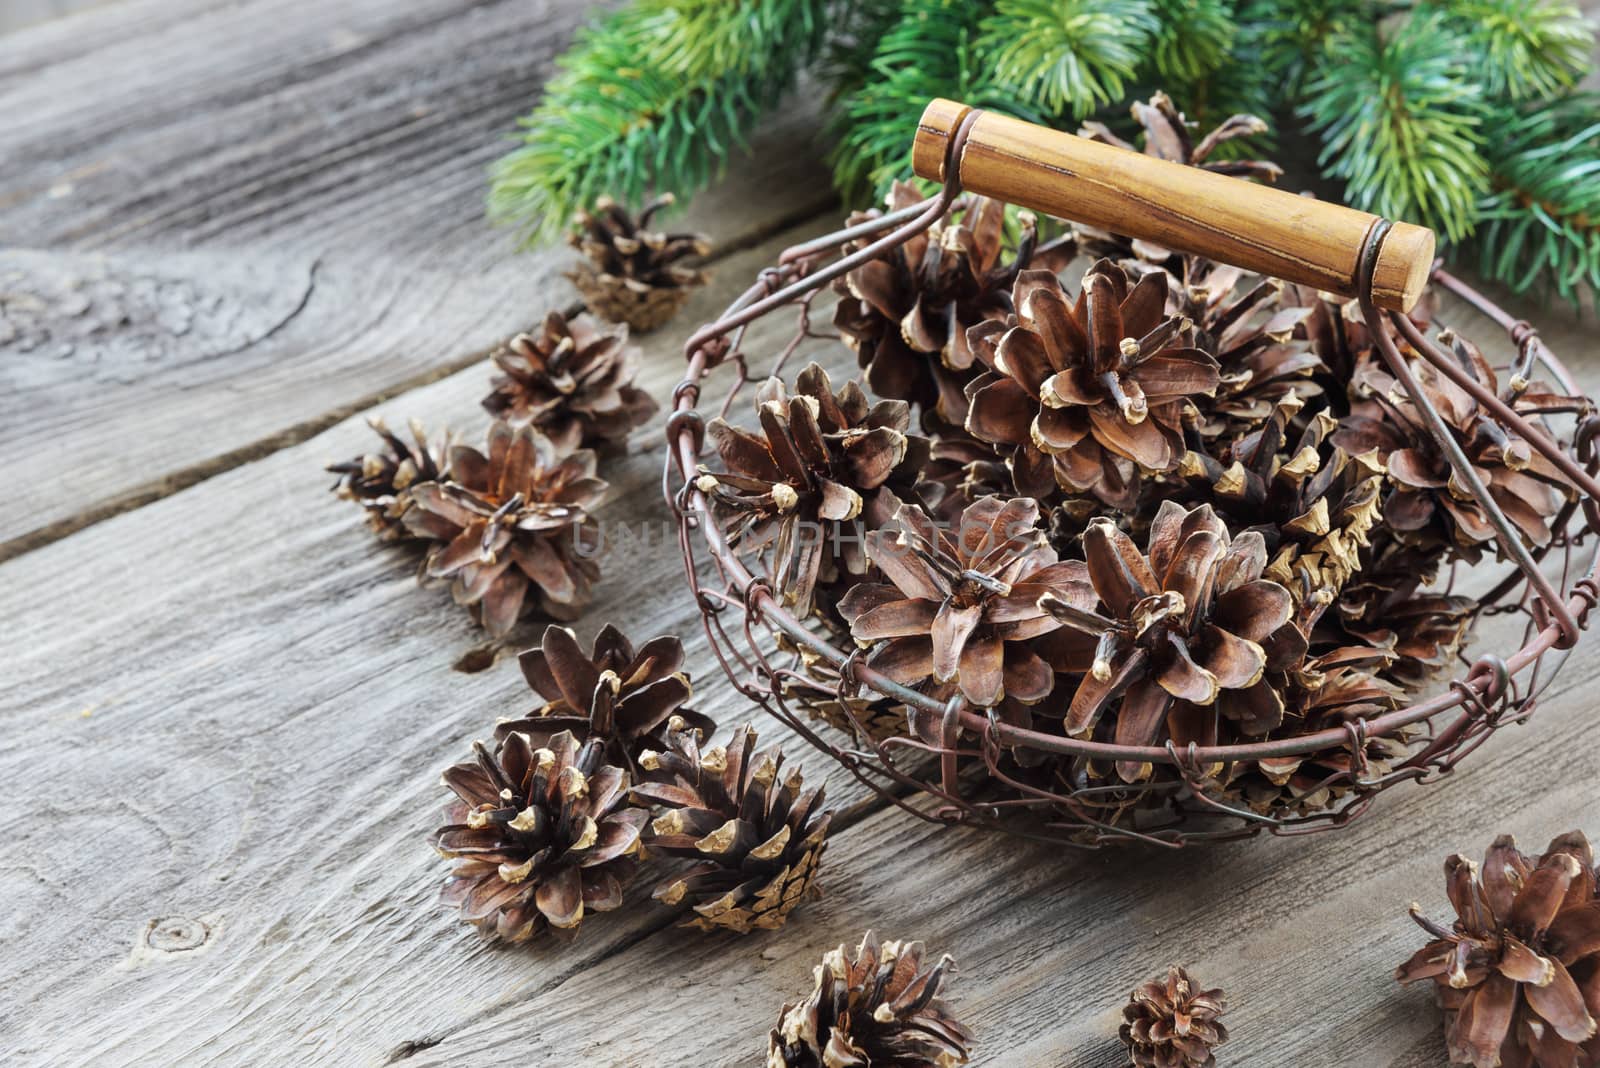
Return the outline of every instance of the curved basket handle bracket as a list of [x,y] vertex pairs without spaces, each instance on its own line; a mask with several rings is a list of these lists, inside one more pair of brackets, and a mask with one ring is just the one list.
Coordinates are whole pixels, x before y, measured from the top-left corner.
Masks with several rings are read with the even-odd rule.
[[[913,148],[913,167],[919,177],[944,182],[955,176],[961,188],[1058,217],[1347,297],[1355,297],[1362,244],[1381,218],[1371,214],[1191,166],[1176,163],[940,99],[929,104],[920,121]],[[1381,308],[1408,312],[1421,296],[1434,260],[1435,234],[1429,229],[1397,221],[1384,233],[1372,277],[1372,299]],[[957,128],[973,114],[962,144],[950,145]]]

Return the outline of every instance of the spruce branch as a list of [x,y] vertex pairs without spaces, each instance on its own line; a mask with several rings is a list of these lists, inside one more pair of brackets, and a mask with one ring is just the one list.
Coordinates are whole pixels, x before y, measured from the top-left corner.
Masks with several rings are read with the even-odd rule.
[[1496,134],[1489,147],[1492,189],[1480,202],[1480,223],[1476,237],[1479,271],[1521,293],[1540,283],[1552,286],[1561,297],[1576,302],[1582,286],[1600,294],[1600,96],[1579,93],[1546,105],[1525,105],[1497,113],[1492,120]]
[[1253,29],[1257,37],[1261,60],[1269,72],[1281,78],[1280,90],[1290,97],[1297,93],[1310,67],[1326,54],[1329,43],[1340,35],[1376,24],[1380,14],[1373,0],[1244,0],[1237,14],[1241,23]]
[[1450,17],[1458,33],[1466,36],[1473,60],[1474,72],[1491,97],[1517,100],[1553,97],[1575,86],[1588,70],[1595,42],[1594,28],[1575,4],[1561,0],[1444,0],[1436,5]]
[[1100,106],[1122,100],[1125,84],[1133,79],[1160,28],[1152,0],[998,0],[994,14],[983,21],[977,49],[984,62],[992,64],[997,84],[1024,100],[1035,102],[1046,111],[1082,119]]
[[1167,83],[1193,84],[1227,64],[1238,28],[1234,16],[1234,0],[1154,0],[1154,13],[1159,26],[1153,42],[1152,64],[1158,80]]
[[1339,33],[1314,68],[1299,112],[1324,142],[1318,162],[1328,176],[1345,180],[1347,202],[1383,216],[1430,225],[1454,242],[1471,234],[1480,196],[1487,191],[1488,166],[1482,154],[1484,102],[1466,67],[1471,52],[1440,11],[1418,11],[1393,26],[1371,26]]
[[491,215],[519,226],[529,244],[556,235],[574,211],[605,193],[636,207],[649,193],[671,191],[683,198],[710,183],[756,118],[773,107],[815,50],[823,23],[824,0],[761,0],[722,7],[721,19],[736,24],[714,32],[707,27],[713,12],[698,6],[677,13],[654,0],[620,10],[580,33],[533,112],[519,121],[522,145],[494,164],[489,202]]

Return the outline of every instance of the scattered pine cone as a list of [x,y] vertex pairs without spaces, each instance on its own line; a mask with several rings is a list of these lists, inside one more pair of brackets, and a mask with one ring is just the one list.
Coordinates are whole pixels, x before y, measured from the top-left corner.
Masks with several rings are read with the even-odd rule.
[[784,1006],[777,1028],[770,1033],[767,1068],[829,1068],[851,1066],[882,1066],[888,1068],[949,1068],[969,1062],[971,1033],[954,1019],[939,995],[945,977],[954,967],[948,954],[924,971],[922,942],[880,942],[870,930],[852,954],[842,945],[826,955],[814,972],[815,987],[804,1000]]
[[712,719],[687,707],[692,691],[689,676],[682,670],[684,655],[681,639],[663,635],[650,640],[637,650],[621,631],[608,623],[596,636],[591,653],[585,653],[571,630],[556,625],[546,628],[540,646],[523,652],[518,659],[527,683],[545,702],[529,716],[500,722],[495,736],[502,740],[513,732],[528,735],[536,746],[546,745],[554,734],[568,730],[581,741],[597,736],[607,742],[606,760],[637,772],[637,762],[642,752],[667,746],[667,725],[674,717],[709,734],[716,730]]
[[327,470],[340,476],[333,489],[338,497],[360,503],[369,526],[382,541],[397,541],[409,536],[402,518],[411,504],[411,491],[415,486],[448,478],[449,452],[452,444],[449,434],[430,444],[422,424],[414,420],[409,424],[414,442],[408,443],[392,432],[380,418],[372,417],[367,421],[387,446],[383,451],[364,454],[352,460],[328,465]]
[[590,311],[606,321],[625,323],[642,333],[655,329],[671,319],[681,308],[690,294],[708,280],[707,272],[687,265],[684,260],[708,255],[712,247],[704,234],[666,233],[649,229],[655,214],[676,201],[669,192],[648,203],[636,218],[610,197],[599,197],[591,211],[579,212],[567,242],[587,257],[567,274],[582,295]]
[[628,772],[603,761],[604,744],[598,737],[580,746],[570,732],[561,732],[536,748],[527,735],[512,732],[491,752],[481,743],[475,743],[475,759],[447,769],[442,780],[459,798],[446,810],[448,824],[435,833],[436,848],[456,863],[445,888],[445,900],[461,907],[463,919],[511,943],[525,941],[549,929],[575,930],[589,911],[609,911],[621,906],[624,886],[635,872],[647,810],[630,805]]
[[1451,1062],[1483,1068],[1569,1068],[1600,1063],[1596,1013],[1600,1006],[1600,878],[1588,840],[1577,830],[1556,838],[1539,858],[1522,855],[1510,835],[1497,838],[1486,853],[1482,869],[1458,853],[1445,861],[1448,896],[1457,918],[1449,929],[1428,920],[1413,903],[1411,917],[1434,939],[1395,972],[1402,984],[1431,979],[1445,1018],[1447,1048]]
[[1125,1021],[1120,1030],[1120,1037],[1127,1046],[1131,1064],[1136,1068],[1212,1068],[1215,1064],[1214,1050],[1228,1040],[1227,1028],[1217,1019],[1228,1010],[1222,990],[1199,990],[1183,967],[1169,966],[1166,976],[1143,984],[1133,991],[1123,1011]]
[[565,453],[586,446],[613,445],[623,442],[633,429],[647,422],[659,409],[654,399],[633,384],[641,361],[641,350],[628,343],[627,326],[600,328],[585,315],[569,320],[558,311],[549,312],[537,333],[519,333],[490,356],[502,373],[492,378],[492,389],[482,405],[490,414],[516,424],[529,423],[546,435]]
[[740,933],[781,927],[794,907],[813,889],[832,814],[822,810],[823,789],[804,790],[800,769],[782,774],[783,756],[776,748],[755,752],[756,734],[748,725],[738,728],[728,745],[702,750],[700,732],[680,720],[674,722],[667,749],[641,756],[644,781],[634,786],[634,798],[667,810],[653,822],[648,843],[653,852],[694,859],[696,863],[657,886],[654,898],[672,906],[689,903],[696,915],[688,924],[707,931],[720,927]]
[[596,476],[596,460],[592,451],[582,450],[563,456],[549,439],[530,426],[516,428],[498,419],[488,431],[486,453],[463,445],[452,449],[449,478],[413,487],[404,520],[410,534],[439,542],[429,552],[423,570],[427,578],[452,579],[455,600],[470,607],[492,636],[503,637],[526,612],[537,611],[557,619],[572,619],[589,602],[600,569],[585,553],[597,544],[598,528],[591,514],[609,487]]

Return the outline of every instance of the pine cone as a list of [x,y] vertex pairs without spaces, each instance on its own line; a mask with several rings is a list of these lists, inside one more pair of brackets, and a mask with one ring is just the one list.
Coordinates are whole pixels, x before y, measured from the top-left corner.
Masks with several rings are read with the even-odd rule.
[[658,411],[655,401],[633,384],[641,357],[640,349],[629,344],[626,326],[600,329],[586,315],[567,320],[559,311],[550,311],[537,334],[519,333],[490,356],[502,373],[492,379],[492,389],[482,406],[494,416],[516,424],[529,423],[551,438],[564,453],[580,447],[624,442],[632,429],[647,422]]
[[1090,268],[1075,306],[1053,273],[1030,271],[1019,274],[1014,290],[1017,324],[1011,327],[994,320],[972,330],[970,342],[991,369],[970,383],[966,429],[975,437],[1007,449],[1018,491],[1031,497],[1047,494],[1056,484],[1075,493],[1093,493],[1111,507],[1129,507],[1134,502],[1138,471],[1172,471],[1184,455],[1183,416],[1191,396],[1213,393],[1219,382],[1219,365],[1210,355],[1180,341],[1190,325],[1186,320],[1166,317],[1167,274],[1151,273],[1131,287],[1122,269],[1105,259]]
[[581,747],[569,731],[552,736],[546,747],[536,748],[526,734],[510,733],[491,754],[482,743],[475,743],[476,759],[448,768],[442,780],[459,798],[445,811],[448,824],[435,833],[436,847],[456,863],[445,888],[445,900],[461,906],[463,919],[504,940],[523,942],[549,928],[576,929],[587,910],[606,911],[621,906],[624,885],[634,874],[647,811],[629,804],[629,776],[624,769],[603,763],[603,743],[595,738]]
[[429,551],[423,570],[427,578],[452,579],[455,600],[470,607],[492,636],[505,636],[527,610],[536,610],[557,619],[573,619],[590,599],[599,568],[583,551],[597,542],[598,528],[590,513],[604,495],[608,484],[595,476],[596,462],[592,451],[583,450],[561,457],[550,440],[530,426],[515,428],[498,419],[488,430],[486,453],[459,444],[451,451],[450,478],[413,487],[404,520],[410,534],[440,542]]
[[[1153,157],[1237,177],[1274,184],[1283,170],[1272,161],[1212,158],[1218,148],[1231,141],[1267,133],[1270,125],[1254,115],[1240,114],[1232,115],[1196,142],[1190,134],[1191,125],[1164,92],[1156,92],[1148,102],[1135,102],[1129,110],[1144,132],[1143,152]],[[1153,242],[1126,238],[1098,229],[1076,224],[1072,228],[1080,252],[1091,257],[1112,257],[1137,274],[1156,268],[1179,272],[1181,256]],[[1129,150],[1136,148],[1100,122],[1085,122],[1078,136]]]
[[684,654],[682,643],[676,636],[658,636],[637,649],[617,627],[607,624],[596,636],[591,653],[585,654],[572,631],[555,625],[545,629],[540,646],[523,652],[518,659],[527,683],[545,702],[529,716],[500,722],[496,727],[496,739],[504,740],[511,733],[527,734],[537,747],[559,732],[568,731],[581,741],[595,736],[607,742],[605,760],[636,772],[641,752],[666,747],[668,722],[675,717],[708,734],[716,729],[712,719],[687,707],[692,691],[689,677],[682,669]]
[[1397,970],[1396,978],[1404,984],[1432,978],[1444,1014],[1450,1062],[1485,1068],[1569,1068],[1600,1063],[1596,1016],[1600,1011],[1600,878],[1588,840],[1575,830],[1555,839],[1538,859],[1521,854],[1510,836],[1501,836],[1489,847],[1482,869],[1459,853],[1445,861],[1447,892],[1457,917],[1449,929],[1426,919],[1414,903],[1411,916],[1434,939]]
[[954,961],[945,955],[930,969],[922,970],[924,948],[922,942],[879,942],[870,930],[852,954],[842,945],[828,954],[814,971],[815,988],[804,1000],[784,1006],[777,1028],[770,1033],[767,1068],[828,1068],[848,1066],[882,1066],[888,1068],[949,1068],[969,1062],[971,1035],[951,1014],[937,994]]
[[599,197],[592,212],[579,212],[567,242],[588,257],[567,274],[581,293],[590,311],[606,321],[625,323],[642,333],[653,330],[675,316],[693,290],[708,281],[706,272],[682,263],[688,257],[705,257],[712,248],[707,238],[700,234],[659,232],[649,229],[654,214],[675,202],[670,192],[647,204],[636,219],[610,197]]
[[[702,473],[697,482],[728,529],[730,543],[744,550],[774,544],[773,580],[780,594],[802,619],[809,614],[825,558],[858,577],[867,571],[853,524],[910,456],[909,407],[903,400],[872,403],[853,381],[835,394],[826,371],[814,363],[798,374],[793,396],[779,379],[770,379],[758,394],[759,434],[713,418],[707,432],[726,470]],[[838,536],[843,524],[852,524],[845,537]]]
[[1214,1049],[1228,1040],[1227,1028],[1217,1019],[1228,1010],[1222,990],[1199,990],[1183,967],[1170,966],[1164,979],[1158,978],[1142,985],[1133,991],[1123,1013],[1126,1022],[1121,1026],[1120,1037],[1127,1046],[1131,1064],[1136,1068],[1210,1068],[1215,1064]]
[[[1091,522],[1083,538],[1091,587],[1078,586],[1044,597],[1041,603],[1064,627],[1045,653],[1057,671],[1084,673],[1066,714],[1065,731],[1073,737],[1088,737],[1120,696],[1112,736],[1118,745],[1149,746],[1168,738],[1179,744],[1215,745],[1224,721],[1246,735],[1262,735],[1282,723],[1285,704],[1265,672],[1295,665],[1306,653],[1306,641],[1291,621],[1293,602],[1285,587],[1261,577],[1266,564],[1266,546],[1258,531],[1233,537],[1209,505],[1190,510],[1166,500],[1150,527],[1148,555],[1140,552],[1129,537],[1103,516]],[[1129,782],[1149,777],[1151,765],[1118,762],[1117,772]]]
[[667,809],[652,824],[648,847],[653,851],[698,862],[657,886],[653,897],[669,905],[690,904],[697,915],[688,924],[707,931],[720,927],[743,933],[756,929],[777,929],[813,886],[832,815],[822,810],[823,788],[804,791],[800,769],[782,776],[783,754],[774,748],[755,753],[756,733],[747,725],[737,729],[728,745],[701,750],[699,732],[680,719],[673,723],[667,750],[642,755],[640,763],[646,780],[634,788],[634,798]]
[[[929,229],[849,272],[833,286],[841,297],[833,320],[848,345],[855,349],[867,384],[876,395],[917,403],[939,423],[959,427],[966,407],[961,387],[974,375],[974,357],[966,341],[967,329],[986,319],[1005,316],[1010,310],[1010,288],[1018,271],[1027,267],[1035,255],[1036,235],[1032,216],[1022,216],[1023,233],[1013,260],[1004,263],[1004,204],[976,197],[962,213],[953,212]],[[909,183],[896,183],[887,200],[890,211],[901,210],[924,199]],[[879,211],[850,216],[850,226],[878,217]],[[877,238],[875,234],[851,247],[851,252]]]
[[[1376,449],[1394,487],[1384,502],[1384,518],[1397,537],[1416,545],[1445,547],[1469,561],[1477,561],[1484,545],[1498,536],[1483,509],[1456,476],[1428,428],[1428,421],[1393,376],[1369,358],[1358,367],[1351,392],[1368,397],[1346,416],[1333,440],[1352,454]],[[1560,470],[1527,442],[1512,435],[1464,391],[1419,359],[1411,367],[1422,389],[1510,522],[1528,543],[1542,547],[1552,540],[1550,522],[1574,488]],[[1495,372],[1473,344],[1447,331],[1440,339],[1452,347],[1458,359],[1488,390],[1499,393]],[[1520,397],[1511,392],[1501,396],[1526,413],[1584,402],[1558,396],[1548,386],[1532,383]]]
[[448,477],[448,456],[452,443],[448,433],[430,445],[422,424],[414,420],[409,425],[415,443],[408,443],[393,433],[379,417],[372,417],[367,422],[384,441],[386,448],[380,452],[364,454],[352,460],[328,465],[325,469],[340,476],[332,490],[339,498],[360,502],[370,529],[383,541],[401,540],[409,535],[402,520],[411,503],[411,490],[414,486]]
[[890,582],[858,584],[839,604],[858,645],[888,641],[868,658],[868,664],[904,686],[933,684],[942,697],[958,690],[974,707],[993,708],[1004,699],[1033,705],[1048,696],[1055,683],[1051,668],[1030,646],[1028,641],[1062,626],[1037,603],[1048,594],[1077,599],[1088,597],[1088,572],[1082,561],[1059,561],[1038,526],[1039,510],[1036,500],[985,497],[967,508],[953,528],[937,525],[918,507],[903,504],[895,513],[893,524],[867,535],[867,554]]

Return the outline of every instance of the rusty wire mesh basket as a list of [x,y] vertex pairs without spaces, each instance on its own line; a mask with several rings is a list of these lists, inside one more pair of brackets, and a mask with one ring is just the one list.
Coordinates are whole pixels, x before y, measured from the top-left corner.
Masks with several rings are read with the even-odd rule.
[[[702,612],[712,649],[737,689],[894,804],[927,821],[978,825],[1081,847],[1136,840],[1171,846],[1261,833],[1292,834],[1342,826],[1364,812],[1378,793],[1399,782],[1434,782],[1502,726],[1527,721],[1596,603],[1597,457],[1593,443],[1600,417],[1535,331],[1435,265],[1429,231],[936,100],[923,117],[913,152],[917,175],[944,184],[935,197],[791,248],[717,319],[687,342],[688,375],[675,392],[663,489],[676,517],[690,588]],[[832,283],[857,266],[930,229],[977,194],[1352,299],[1383,363],[1422,414],[1438,448],[1494,529],[1495,564],[1467,568],[1476,603],[1471,615],[1516,648],[1508,653],[1452,651],[1456,679],[1436,678],[1405,705],[1303,733],[1213,745],[1128,745],[1012,724],[991,710],[903,686],[873,668],[846,630],[794,614],[774,587],[769,557],[731,544],[698,481],[707,421],[696,408],[717,369],[732,380],[715,410],[726,415],[753,377],[744,345],[756,321],[789,313],[799,319],[795,332],[774,345],[769,375],[777,376],[808,346],[840,342],[813,308]],[[1543,546],[1526,545],[1418,383],[1414,361],[1423,361],[1559,469],[1570,485]],[[1430,280],[1507,331],[1517,355],[1501,373],[1509,392],[1496,394],[1406,315]],[[1222,796],[1218,787],[1246,770],[1294,767],[1302,805],[1262,811]],[[1507,401],[1538,374],[1549,376],[1574,403],[1529,421]],[[1139,782],[1089,773],[1120,761],[1149,767]],[[909,713],[937,726],[934,739],[905,727]],[[1026,770],[1043,762],[1060,769],[1045,781]]]

